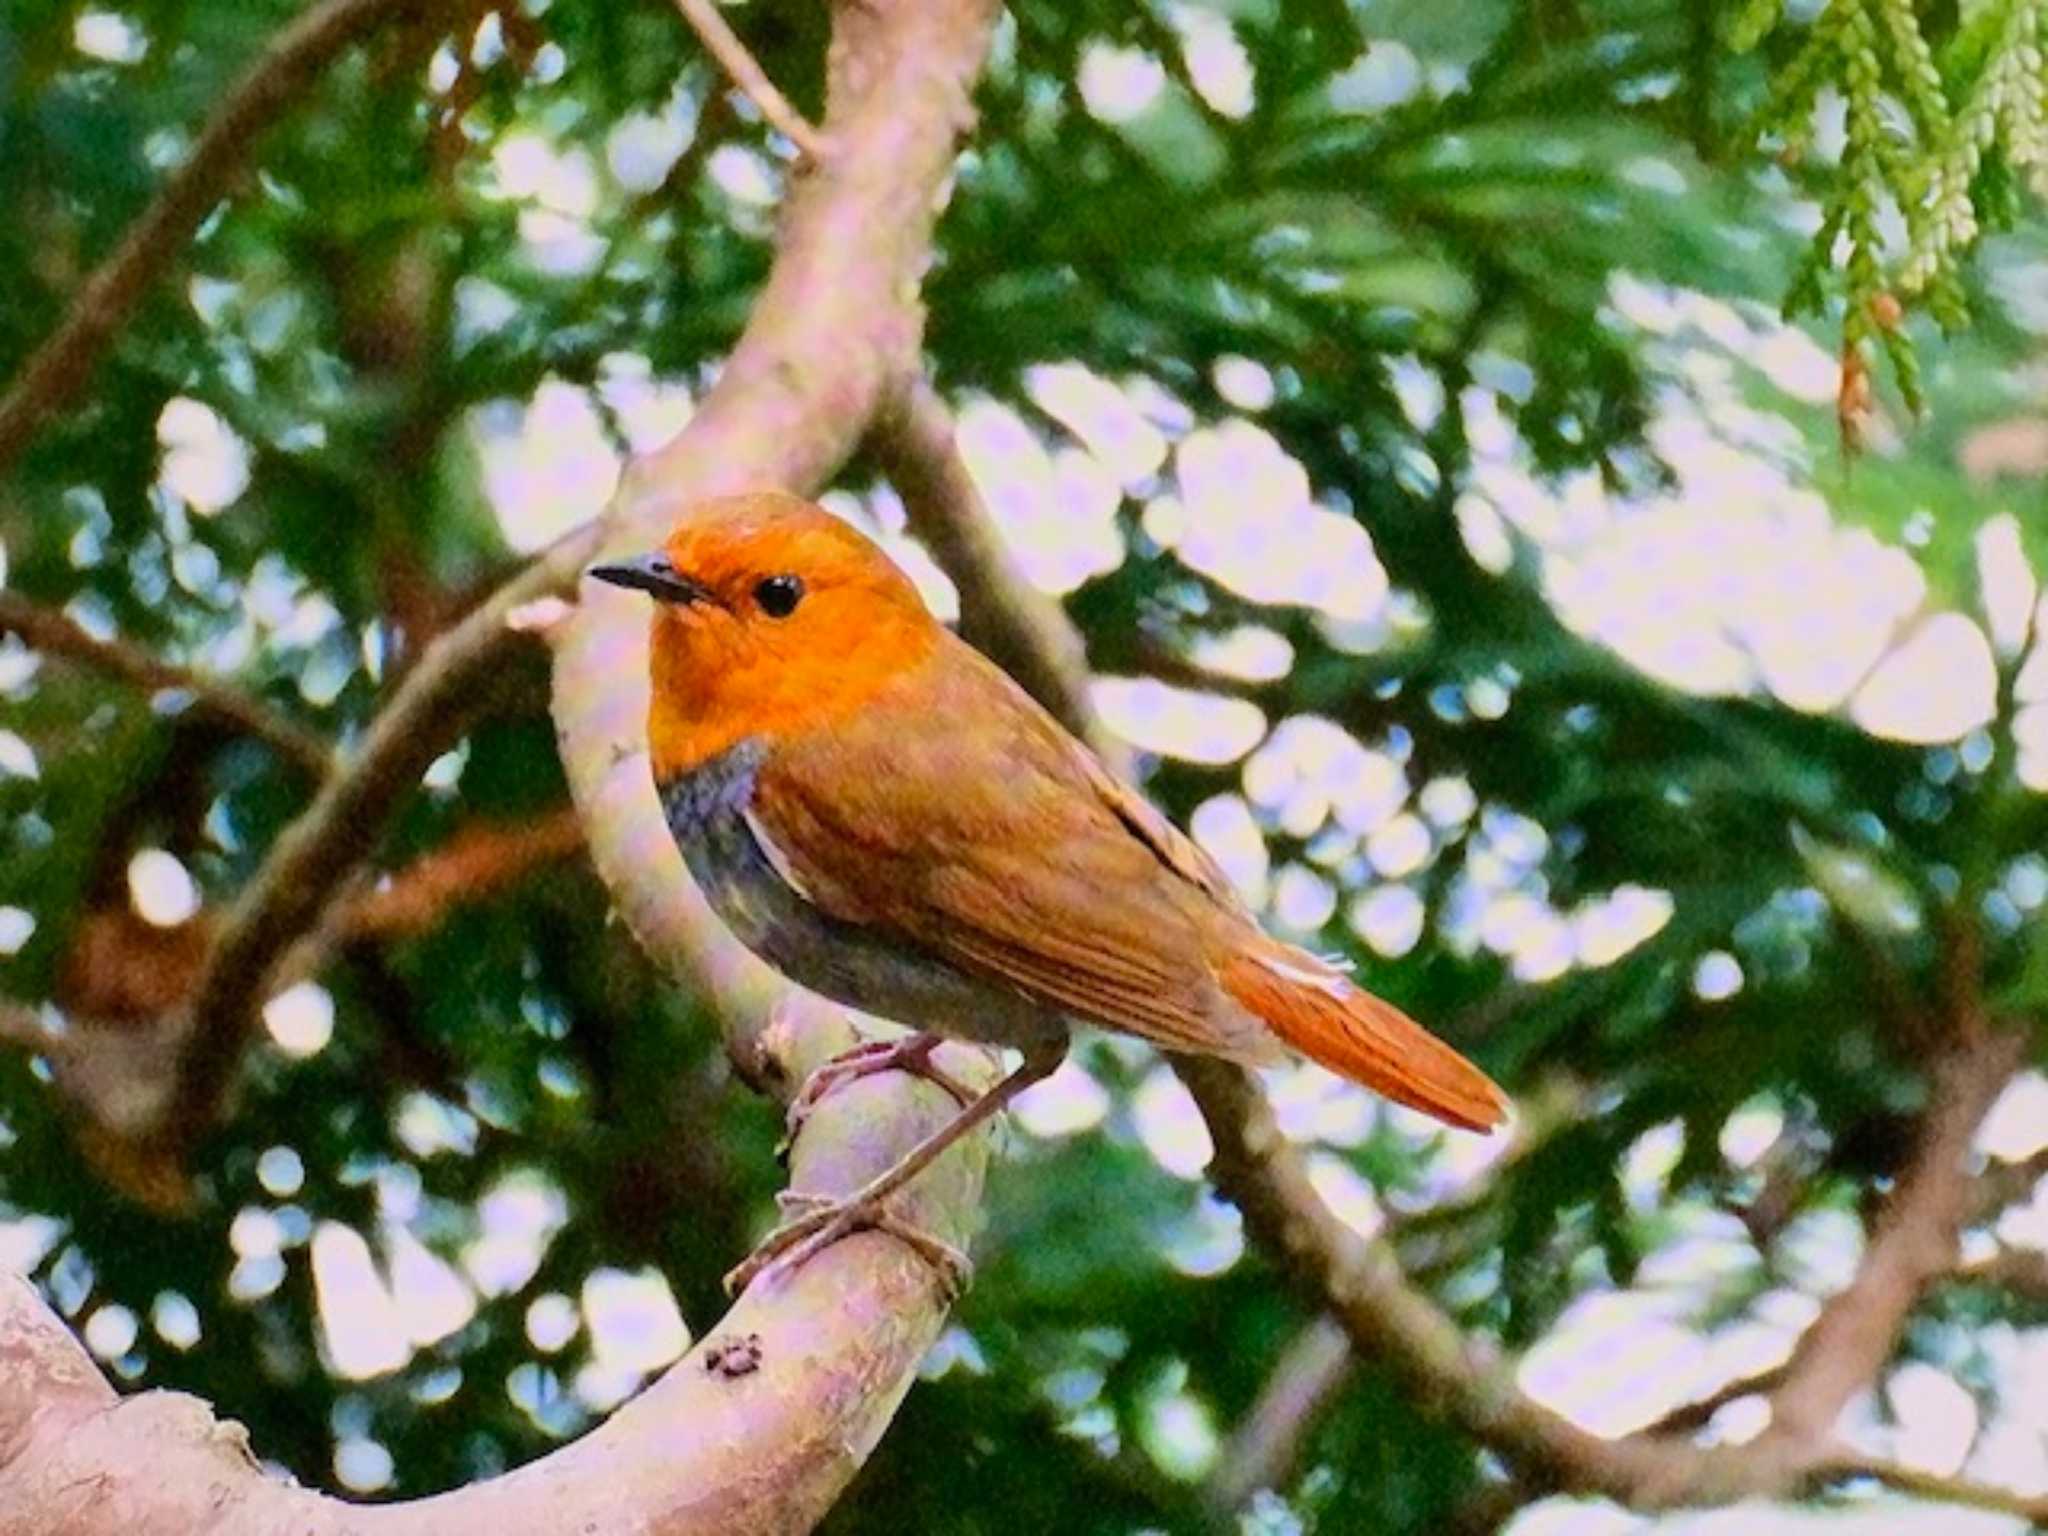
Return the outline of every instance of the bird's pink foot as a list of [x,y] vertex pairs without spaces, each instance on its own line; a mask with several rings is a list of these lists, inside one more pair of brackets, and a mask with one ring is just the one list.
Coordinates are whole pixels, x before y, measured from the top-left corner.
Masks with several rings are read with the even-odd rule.
[[737,1295],[762,1274],[787,1275],[842,1238],[860,1230],[882,1231],[909,1245],[938,1272],[950,1302],[963,1292],[972,1274],[971,1260],[960,1249],[917,1227],[890,1211],[881,1199],[860,1197],[834,1198],[784,1190],[776,1201],[792,1217],[774,1230],[723,1280],[728,1295]]
[[880,1072],[898,1070],[922,1076],[944,1088],[963,1108],[972,1103],[978,1095],[931,1060],[943,1037],[928,1033],[918,1033],[895,1039],[864,1042],[822,1064],[811,1073],[788,1108],[786,1123],[788,1138],[793,1140],[805,1121],[828,1094],[845,1083]]
[[[886,1208],[886,1201],[961,1139],[992,1118],[1030,1086],[1053,1074],[1066,1052],[1068,1039],[1063,1033],[1034,1043],[1018,1066],[985,1093],[975,1096],[941,1078],[965,1103],[961,1110],[859,1189],[839,1198],[790,1193],[782,1197],[785,1208],[798,1212],[768,1236],[749,1258],[725,1278],[728,1293],[737,1293],[766,1271],[787,1274],[853,1231],[865,1229],[885,1230],[910,1245],[937,1268],[950,1292],[957,1295],[972,1271],[964,1252],[907,1223]],[[912,1040],[899,1043],[915,1059],[929,1055],[931,1047]],[[874,1052],[864,1052],[856,1075],[881,1069]],[[892,1068],[899,1064],[900,1054],[886,1063]]]

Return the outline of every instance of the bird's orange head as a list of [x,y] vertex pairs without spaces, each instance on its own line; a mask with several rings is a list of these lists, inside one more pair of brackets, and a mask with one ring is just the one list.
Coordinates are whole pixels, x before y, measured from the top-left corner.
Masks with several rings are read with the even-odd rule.
[[825,727],[857,709],[887,683],[931,655],[941,633],[909,578],[867,537],[820,507],[786,494],[761,492],[711,500],[690,509],[662,547],[643,556],[590,568],[588,575],[652,595],[650,741],[654,777],[664,783],[745,740],[774,738]]

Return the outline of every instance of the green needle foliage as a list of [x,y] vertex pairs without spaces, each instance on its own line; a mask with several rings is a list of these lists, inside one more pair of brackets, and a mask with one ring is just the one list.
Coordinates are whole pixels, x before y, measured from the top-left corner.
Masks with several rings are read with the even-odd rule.
[[[1819,311],[1829,298],[1840,298],[1844,358],[1861,360],[1875,343],[1888,355],[1907,406],[1917,414],[1928,404],[1914,345],[1902,322],[1905,305],[1920,305],[1950,334],[1968,323],[1964,261],[1987,231],[2010,229],[2019,213],[2021,186],[2044,166],[2048,76],[2041,51],[2048,36],[2048,7],[2035,0],[1987,0],[1981,4],[1915,6],[1911,0],[1832,0],[1800,25],[1786,20],[1779,0],[1751,0],[1726,16],[1726,45],[1739,54],[1773,42],[1790,51],[1771,71],[1767,99],[1744,130],[1744,138],[1795,156],[1810,151],[1829,96],[1840,99],[1842,115],[1840,159],[1821,195],[1822,217],[1793,279],[1785,307],[1788,316]],[[1888,232],[1886,220],[1902,225],[1902,236]]]

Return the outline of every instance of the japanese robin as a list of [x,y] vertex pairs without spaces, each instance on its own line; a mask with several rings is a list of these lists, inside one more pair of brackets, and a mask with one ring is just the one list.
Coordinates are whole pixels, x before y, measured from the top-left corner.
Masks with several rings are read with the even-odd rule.
[[[1483,1072],[1330,962],[1264,934],[1212,859],[1111,773],[1002,671],[931,617],[911,580],[867,537],[821,508],[788,495],[758,492],[697,505],[658,551],[589,569],[590,576],[652,597],[650,763],[663,808],[692,876],[737,938],[792,980],[829,998],[913,1027],[909,1040],[865,1046],[820,1070],[798,1101],[803,1107],[846,1076],[898,1067],[940,1077],[929,1056],[944,1035],[1019,1049],[1022,1063],[896,1164],[849,1199],[817,1206],[779,1228],[732,1278],[736,1288],[772,1261],[793,1266],[856,1227],[893,1224],[882,1203],[947,1147],[1058,1067],[1076,1022],[1129,1032],[1165,1049],[1261,1065],[1296,1051],[1349,1079],[1462,1128],[1487,1130],[1503,1120],[1507,1100]],[[964,1259],[912,1237],[959,1279]]]

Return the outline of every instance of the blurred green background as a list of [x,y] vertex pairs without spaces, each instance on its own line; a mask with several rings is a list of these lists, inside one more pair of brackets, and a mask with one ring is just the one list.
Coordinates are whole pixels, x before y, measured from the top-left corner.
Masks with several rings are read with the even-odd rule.
[[[1593,1429],[1618,1433],[1771,1366],[1850,1269],[1924,1093],[1915,1036],[1958,974],[2048,1046],[2048,670],[2032,631],[2048,525],[2041,367],[2048,261],[2020,140],[1972,188],[2008,224],[1893,324],[1879,268],[1924,248],[1886,189],[1934,140],[1891,40],[1820,57],[1811,44],[1856,7],[1772,15],[1704,0],[1263,0],[1210,4],[1016,0],[1005,13],[928,282],[930,359],[984,493],[1026,573],[1065,601],[1149,793],[1220,857],[1275,929],[1332,954],[1481,1060],[1523,1104],[1514,1138],[1454,1139],[1305,1068],[1272,1079],[1283,1122],[1344,1219],[1392,1235],[1413,1276],[1464,1323],[1522,1352],[1524,1386]],[[665,441],[714,377],[765,272],[790,155],[655,0],[553,0],[407,11],[308,85],[66,411],[0,477],[0,598],[238,687],[322,742],[352,743],[423,646],[552,536],[602,509],[626,454]],[[314,1486],[407,1497],[489,1476],[585,1429],[720,1314],[718,1279],[771,1217],[776,1115],[730,1078],[713,1020],[640,958],[577,852],[537,657],[503,675],[379,845],[323,968],[273,999],[231,1123],[207,1144],[189,1190],[63,1106],[44,1055],[0,1053],[0,1261],[29,1270],[122,1386],[179,1386],[250,1424],[256,1450]],[[1479,1451],[1331,1343],[1200,1179],[1207,1137],[1183,1091],[1143,1047],[1097,1039],[1019,1115],[994,1176],[976,1286],[830,1532],[1445,1531],[1483,1482]],[[310,793],[304,763],[183,692],[113,675],[14,624],[0,644],[0,980],[18,1041],[61,1020],[104,1059],[188,988],[212,924]],[[5,1],[0,27],[0,379],[26,359],[292,7],[273,0]],[[1850,1423],[1859,1445],[2048,1489],[2048,1203],[2031,1193],[2048,1130],[2048,1083],[2027,1071],[1979,1137],[1987,1162],[2019,1171]],[[756,0],[731,15],[774,79],[816,111],[823,8]],[[856,462],[830,500],[901,554],[949,617],[954,599],[874,467]],[[1922,1529],[1928,1511],[1876,1494],[1825,1511],[1743,1510],[1686,1529]],[[1946,65],[1975,69],[2013,4],[1922,15]],[[1318,1385],[1285,1446],[1251,1444],[1253,1405],[1291,1379]],[[1519,1532],[1636,1529],[1623,1512],[1549,1499],[1513,1518]],[[1875,399],[1838,416],[1844,335],[1875,367]]]

